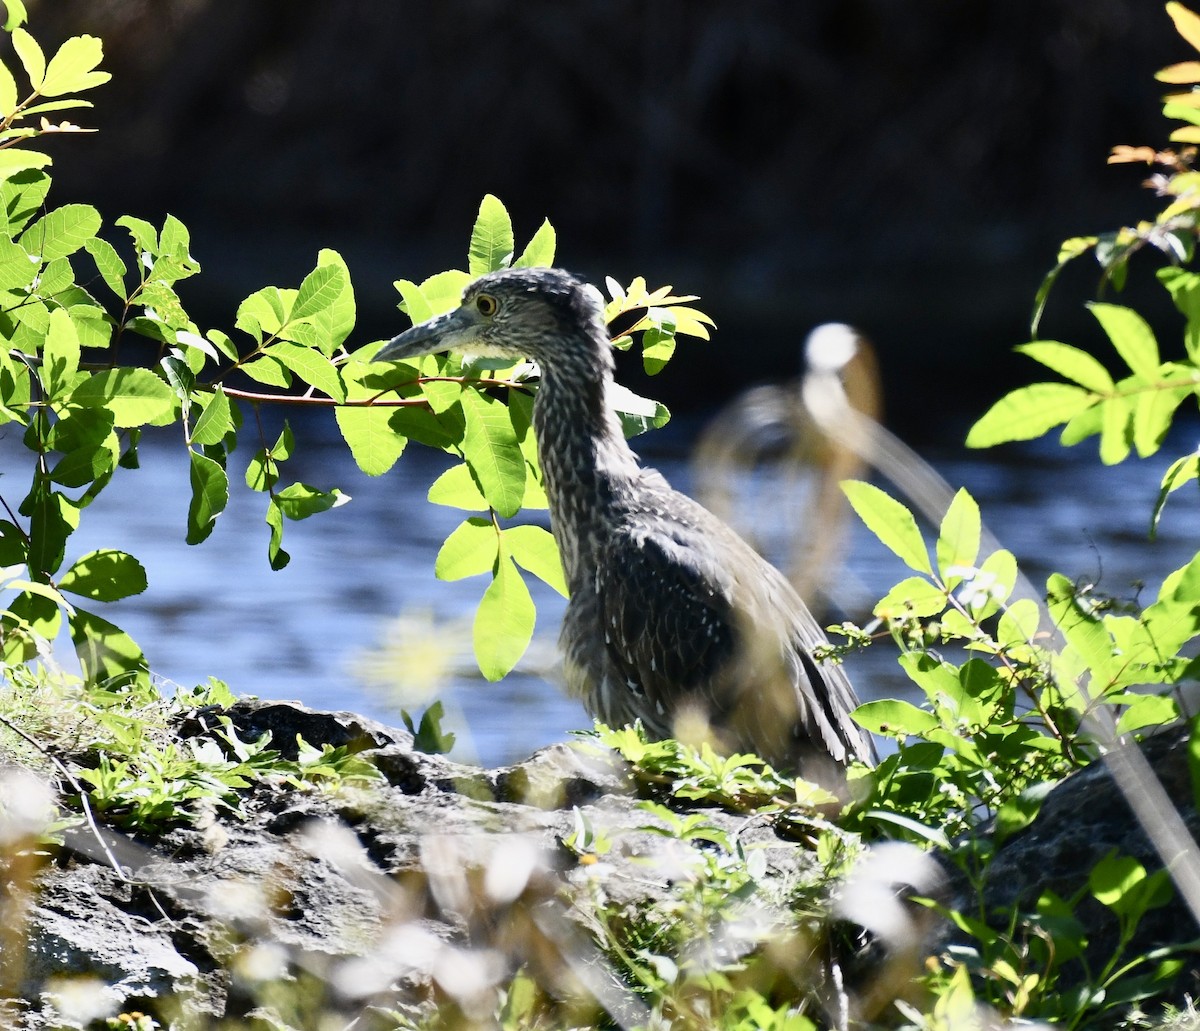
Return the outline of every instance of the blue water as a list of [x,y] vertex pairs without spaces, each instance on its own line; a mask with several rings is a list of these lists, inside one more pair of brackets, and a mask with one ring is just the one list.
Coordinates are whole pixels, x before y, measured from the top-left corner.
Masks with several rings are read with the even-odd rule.
[[[339,486],[354,499],[338,509],[285,527],[291,564],[279,573],[269,570],[263,500],[239,481],[251,446],[231,457],[233,497],[210,540],[194,548],[184,543],[189,491],[182,442],[163,431],[142,445],[140,471],[119,470],[115,483],[83,514],[82,527],[69,541],[68,561],[96,547],[131,551],[147,568],[150,587],[141,595],[98,609],[139,641],[158,677],[185,686],[218,676],[237,692],[362,712],[398,724],[401,705],[419,713],[433,696],[443,699],[458,737],[457,757],[492,765],[515,760],[590,723],[578,704],[562,695],[554,681],[555,643],[564,602],[550,590],[531,583],[539,614],[534,646],[515,674],[498,683],[486,683],[473,668],[470,621],[485,578],[443,584],[432,575],[436,551],[463,514],[427,503],[426,488],[451,458],[413,444],[390,473],[374,480],[360,473],[340,444],[299,429],[300,446],[287,474],[323,488]],[[1169,502],[1158,542],[1146,541],[1147,521],[1162,473],[1173,456],[1196,445],[1184,435],[1156,458],[1105,469],[1089,449],[1037,444],[996,457],[948,450],[928,456],[952,486],[966,485],[979,500],[988,524],[1039,587],[1056,570],[1117,595],[1151,597],[1165,574],[1193,557],[1200,525],[1200,491],[1183,491]],[[850,531],[846,560],[832,592],[856,617],[906,571],[857,524]],[[863,699],[908,693],[907,682],[884,647],[850,659],[849,670]],[[26,453],[12,429],[0,437],[0,494],[14,509],[27,488]],[[760,474],[745,486],[758,492],[748,511],[763,532],[791,518],[778,484]],[[661,455],[643,443],[643,451],[679,488],[689,488],[685,432],[676,430]]]

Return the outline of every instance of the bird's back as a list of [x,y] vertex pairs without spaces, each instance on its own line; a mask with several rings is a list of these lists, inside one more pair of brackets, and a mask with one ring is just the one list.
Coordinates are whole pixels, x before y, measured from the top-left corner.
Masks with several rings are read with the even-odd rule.
[[871,737],[848,717],[858,700],[840,665],[816,663],[811,651],[828,640],[787,580],[722,522],[691,499],[671,489],[657,472],[642,469],[635,489],[591,529],[593,581],[573,593],[562,635],[569,685],[599,718],[618,725],[639,717],[656,736],[678,736],[705,720],[726,750],[754,751],[779,767],[815,773],[814,762],[875,761]]

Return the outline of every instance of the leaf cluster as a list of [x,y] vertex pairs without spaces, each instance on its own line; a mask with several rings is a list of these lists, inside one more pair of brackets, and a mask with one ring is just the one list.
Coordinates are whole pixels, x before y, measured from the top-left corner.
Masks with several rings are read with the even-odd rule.
[[[388,472],[412,438],[460,459],[430,487],[430,501],[470,512],[441,548],[434,571],[445,580],[490,573],[474,622],[474,648],[483,675],[496,680],[513,668],[531,640],[536,613],[526,573],[566,593],[556,546],[544,526],[512,522],[520,511],[547,507],[531,425],[534,370],[525,362],[496,366],[451,355],[386,366],[371,363],[379,343],[349,350],[357,308],[348,268],[336,251],[320,250],[315,267],[294,287],[264,286],[239,304],[231,327],[202,330],[188,315],[179,285],[200,272],[185,225],[169,214],[160,227],[127,215],[107,227],[97,209],[81,202],[48,208],[48,157],[16,145],[29,139],[19,120],[50,108],[84,105],[71,95],[103,83],[101,42],[86,36],[69,40],[48,61],[27,31],[15,27],[11,38],[32,92],[20,101],[10,69],[0,68],[0,213],[0,423],[13,423],[29,453],[29,487],[19,500],[0,495],[0,658],[13,663],[35,657],[66,628],[87,679],[147,683],[149,664],[136,643],[96,608],[146,590],[146,573],[136,556],[110,548],[72,556],[69,543],[88,507],[121,470],[136,470],[142,433],[171,428],[186,462],[190,492],[185,541],[195,545],[209,538],[228,504],[236,452],[246,432],[257,438],[241,472],[248,487],[263,496],[270,568],[286,567],[285,524],[340,507],[351,499],[339,488],[296,481],[287,474],[298,444],[289,422],[268,436],[260,412],[267,405],[304,410],[330,408],[355,463],[372,477]],[[488,195],[482,203],[469,240],[466,269],[444,271],[420,283],[397,280],[401,308],[414,322],[451,309],[471,279],[500,267],[552,264],[557,236],[547,220],[516,258],[511,220],[501,201]],[[612,318],[633,317],[618,342],[641,336],[647,363],[662,367],[678,335],[707,336],[708,318],[665,289],[650,291],[639,279],[610,306]],[[661,425],[670,417],[662,406],[627,392],[615,400],[630,433]]]

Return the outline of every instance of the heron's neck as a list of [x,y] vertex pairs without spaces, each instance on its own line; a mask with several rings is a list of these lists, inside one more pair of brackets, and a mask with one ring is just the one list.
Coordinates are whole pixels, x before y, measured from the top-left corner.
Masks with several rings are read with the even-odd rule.
[[545,367],[535,403],[533,419],[555,538],[558,543],[569,588],[573,593],[594,574],[596,543],[601,530],[610,524],[615,503],[628,492],[621,489],[639,475],[638,459],[625,440],[618,418],[605,400],[612,376],[606,369],[598,375],[581,376]]

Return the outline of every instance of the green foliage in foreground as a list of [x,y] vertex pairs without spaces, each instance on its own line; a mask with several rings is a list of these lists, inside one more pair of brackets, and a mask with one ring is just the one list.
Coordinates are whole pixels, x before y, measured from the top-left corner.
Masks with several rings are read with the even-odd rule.
[[[288,564],[284,526],[349,502],[342,490],[290,480],[286,470],[297,443],[287,423],[278,435],[266,436],[258,411],[265,405],[331,409],[355,463],[370,476],[388,471],[412,438],[462,459],[432,485],[430,501],[471,512],[441,547],[435,571],[446,580],[490,572],[475,624],[475,652],[484,675],[496,680],[512,669],[531,639],[535,615],[524,572],[565,592],[555,544],[542,526],[508,524],[521,510],[546,507],[529,420],[534,389],[529,367],[438,356],[407,365],[371,365],[378,343],[348,350],[357,310],[349,270],[334,251],[321,250],[314,269],[295,287],[263,287],[239,304],[231,327],[200,330],[185,309],[179,285],[200,272],[185,225],[171,215],[159,227],[128,214],[107,227],[95,207],[80,203],[49,207],[49,156],[17,145],[38,135],[82,130],[68,123],[25,127],[24,120],[47,111],[89,105],[71,94],[103,84],[101,41],[88,36],[69,40],[48,62],[29,33],[16,28],[11,39],[30,86],[19,91],[10,68],[0,65],[0,186],[0,419],[27,448],[28,489],[21,498],[0,494],[0,603],[0,657],[11,663],[31,659],[66,627],[88,681],[146,684],[149,666],[139,647],[97,608],[146,590],[146,574],[136,556],[110,548],[72,556],[70,542],[88,507],[110,483],[136,469],[144,432],[173,432],[192,490],[184,539],[192,545],[207,540],[228,502],[234,455],[246,432],[256,438],[240,475],[264,497],[268,562],[276,570]],[[495,268],[553,263],[556,233],[546,221],[518,255],[508,213],[497,198],[485,197],[470,237],[466,270],[443,271],[420,283],[399,279],[400,309],[415,321],[451,309],[470,280]],[[681,336],[706,337],[709,319],[667,288],[651,291],[640,278],[625,289],[610,280],[609,320],[622,319],[618,347],[640,335],[647,370],[661,370]],[[670,417],[662,406],[626,392],[615,399],[628,433],[661,425]]]

